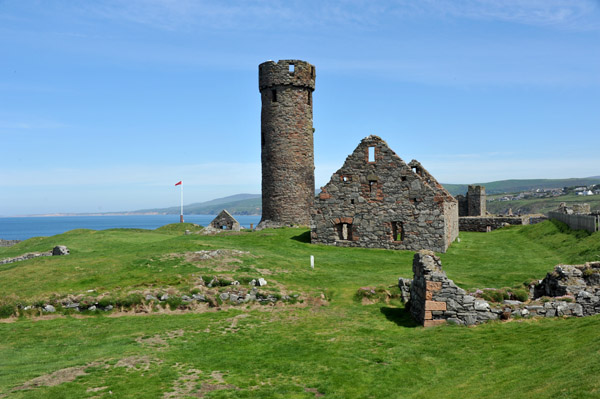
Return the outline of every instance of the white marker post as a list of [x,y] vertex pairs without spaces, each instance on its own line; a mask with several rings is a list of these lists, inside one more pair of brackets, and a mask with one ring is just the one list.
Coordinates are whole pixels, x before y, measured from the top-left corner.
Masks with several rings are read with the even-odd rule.
[[310,255],[310,265],[313,270],[314,268],[314,256],[312,255]]

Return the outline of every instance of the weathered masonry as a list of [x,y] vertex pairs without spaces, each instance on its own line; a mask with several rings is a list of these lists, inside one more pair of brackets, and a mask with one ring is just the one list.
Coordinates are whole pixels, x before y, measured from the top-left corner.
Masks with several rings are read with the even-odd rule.
[[363,140],[345,162],[341,169],[334,173],[330,181],[316,198],[312,218],[311,242],[331,245],[408,250],[427,249],[444,253],[458,235],[458,202],[415,160],[407,164],[378,136],[369,136]]
[[591,262],[581,265],[558,265],[537,284],[529,285],[529,297],[526,302],[515,300],[504,300],[500,303],[491,303],[465,291],[448,278],[442,268],[440,258],[430,251],[420,251],[413,256],[413,279],[399,278],[398,284],[407,307],[416,322],[426,327],[446,324],[471,325],[483,323],[491,320],[502,319],[506,320],[515,317],[550,317],[573,316],[580,317],[600,314],[600,262]]
[[241,226],[239,222],[226,210],[222,210],[214,220],[210,222],[209,226],[214,229],[218,230],[235,231],[240,231]]
[[485,187],[477,185],[469,185],[466,196],[460,195],[456,196],[459,206],[459,217],[468,216],[485,216],[487,212],[486,209],[486,202],[487,198],[486,196]]
[[315,67],[307,62],[298,60],[281,60],[277,62],[268,61],[259,65],[259,86],[262,104],[261,119],[262,201],[262,220],[256,229],[294,225],[310,225],[310,214],[314,199],[313,109],[312,94],[315,88]]

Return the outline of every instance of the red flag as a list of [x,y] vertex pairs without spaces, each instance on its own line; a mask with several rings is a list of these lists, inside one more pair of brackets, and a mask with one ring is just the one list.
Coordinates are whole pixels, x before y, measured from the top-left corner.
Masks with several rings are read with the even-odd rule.
[[182,183],[182,181],[179,181],[179,182],[175,184],[175,186],[183,184]]

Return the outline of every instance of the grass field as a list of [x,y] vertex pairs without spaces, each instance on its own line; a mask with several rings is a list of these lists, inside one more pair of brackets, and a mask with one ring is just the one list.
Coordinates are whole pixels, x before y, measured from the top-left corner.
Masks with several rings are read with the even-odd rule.
[[[236,306],[196,313],[135,315],[110,314],[45,318],[23,318],[0,326],[0,398],[346,398],[427,398],[434,397],[589,398],[600,397],[600,317],[495,322],[471,328],[446,326],[428,329],[417,328],[398,301],[362,305],[354,295],[363,286],[387,288],[395,284],[399,276],[411,277],[412,252],[342,248],[310,245],[307,230],[289,229],[211,236],[181,234],[190,225],[172,225],[153,231],[123,229],[103,231],[78,230],[52,237],[31,239],[10,248],[0,248],[0,259],[34,251],[45,251],[59,244],[70,247],[70,256],[41,258],[0,266],[0,295],[4,301],[31,303],[67,293],[125,293],[158,289],[187,291],[199,276],[229,276],[236,279],[264,277],[270,289],[301,293],[302,303],[274,306]],[[441,260],[449,277],[465,289],[512,286],[541,277],[559,263],[579,263],[600,258],[600,235],[569,231],[563,224],[547,222],[538,225],[507,228],[488,233],[461,233],[461,242],[454,243]],[[173,255],[206,249],[234,249],[250,253],[224,262],[199,262]],[[309,268],[309,255],[315,255],[315,270]]]

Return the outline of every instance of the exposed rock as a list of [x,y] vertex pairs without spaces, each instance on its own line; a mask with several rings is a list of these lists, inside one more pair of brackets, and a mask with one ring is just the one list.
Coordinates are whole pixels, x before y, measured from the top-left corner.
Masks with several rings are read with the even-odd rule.
[[48,304],[46,305],[45,305],[43,309],[45,312],[52,313],[56,312],[55,306]]
[[52,253],[53,256],[68,255],[70,254],[70,252],[68,248],[66,246],[62,245],[58,245],[53,248]]

